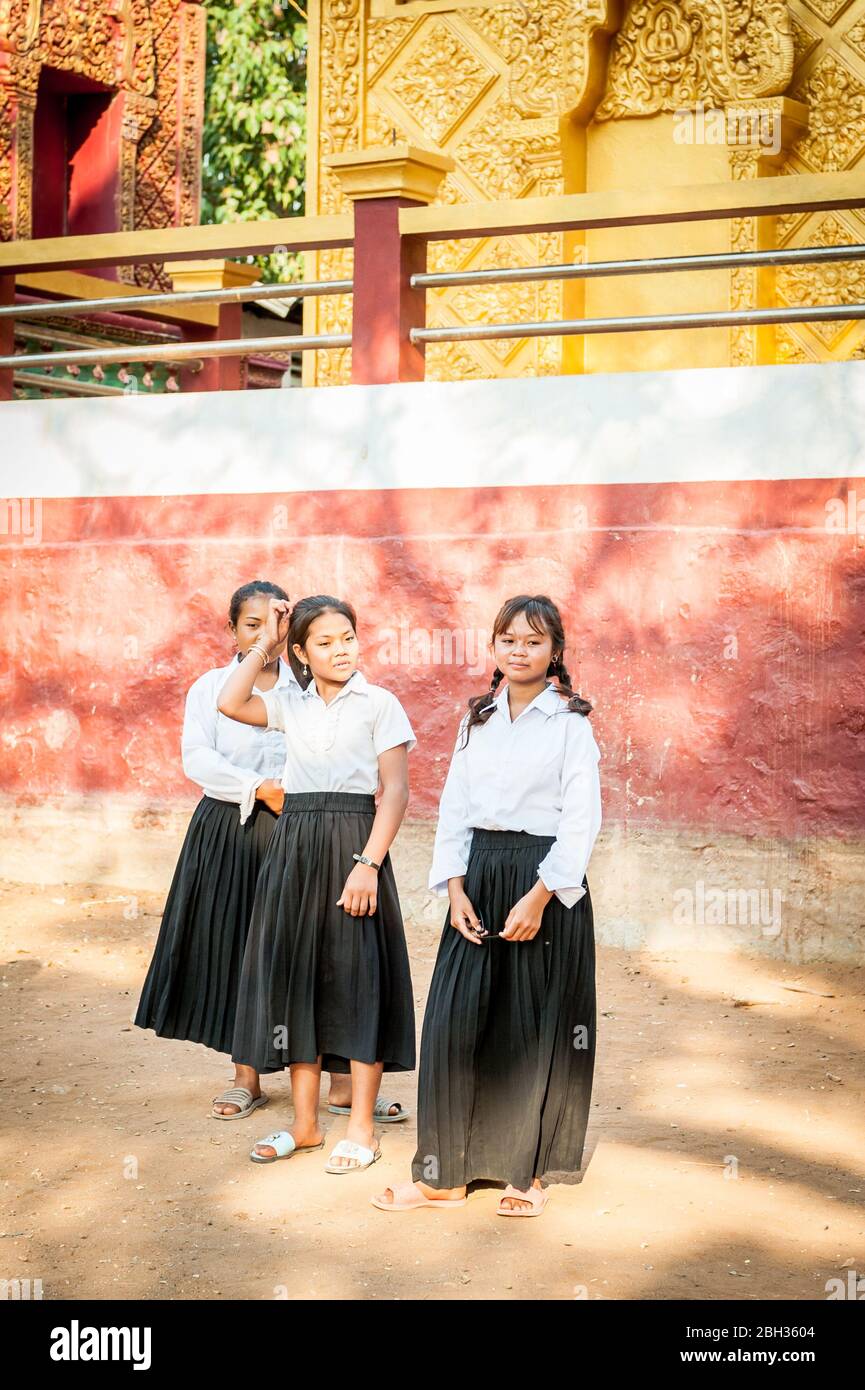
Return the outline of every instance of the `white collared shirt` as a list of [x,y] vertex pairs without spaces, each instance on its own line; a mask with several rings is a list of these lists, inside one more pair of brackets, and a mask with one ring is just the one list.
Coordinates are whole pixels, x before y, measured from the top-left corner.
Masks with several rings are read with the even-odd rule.
[[[240,825],[244,824],[252,811],[256,791],[264,780],[281,781],[285,758],[284,742],[279,735],[262,728],[243,724],[222,714],[216,707],[221,688],[237,666],[236,656],[225,666],[206,672],[193,683],[187,693],[181,745],[184,774],[200,786],[206,795],[219,800],[237,803],[240,808]],[[299,690],[299,685],[288,663],[280,656],[278,680],[274,690]],[[254,687],[254,692],[262,696],[267,693]]]
[[519,831],[557,837],[537,869],[542,882],[570,909],[585,893],[582,882],[602,820],[598,766],[600,755],[588,717],[567,710],[566,702],[550,684],[512,721],[506,684],[491,703],[496,708],[484,724],[473,726],[466,749],[460,749],[469,715],[463,717],[440,803],[429,888],[439,896],[446,896],[448,878],[464,876],[468,861],[472,828]]
[[410,753],[417,741],[405,710],[395,695],[385,688],[369,683],[357,668],[330,702],[324,702],[312,679],[304,691],[297,685],[294,690],[278,689],[259,693],[267,708],[268,728],[283,731],[285,765],[281,784],[287,793],[330,791],[375,794],[379,784],[378,755],[405,742]]

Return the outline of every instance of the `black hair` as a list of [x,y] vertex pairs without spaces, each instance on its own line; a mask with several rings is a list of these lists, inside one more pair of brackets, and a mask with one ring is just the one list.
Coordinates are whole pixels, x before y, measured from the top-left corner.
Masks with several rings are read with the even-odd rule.
[[231,598],[229,608],[229,622],[235,627],[244,603],[249,599],[257,595],[266,595],[281,599],[288,600],[289,596],[280,586],[269,581],[255,580],[243,585],[234,592]]
[[[593,708],[592,704],[572,689],[570,676],[564,665],[565,635],[560,612],[554,602],[546,595],[517,595],[507,600],[500,609],[493,624],[492,641],[502,632],[507,630],[514,618],[522,613],[535,631],[552,639],[553,651],[546,675],[552,679],[554,688],[567,702],[568,711],[588,715]],[[491,702],[505,675],[496,665],[488,692],[469,698],[468,704],[469,717],[465,730],[465,741],[461,746],[466,747],[472,727],[486,722],[494,712]]]
[[315,595],[302,598],[294,605],[291,611],[287,648],[287,656],[294,674],[302,688],[306,688],[313,678],[311,674],[305,677],[302,674],[302,666],[294,651],[294,645],[305,646],[309,629],[315,619],[327,612],[338,613],[348,619],[353,629],[357,630],[357,620],[354,608],[347,602],[329,595]]

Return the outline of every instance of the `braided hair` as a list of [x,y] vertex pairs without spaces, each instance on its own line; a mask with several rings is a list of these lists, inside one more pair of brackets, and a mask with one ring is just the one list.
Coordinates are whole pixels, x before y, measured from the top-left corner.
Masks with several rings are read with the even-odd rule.
[[[557,692],[566,700],[568,711],[588,715],[593,708],[592,704],[572,689],[570,676],[564,664],[565,634],[559,609],[547,595],[518,595],[507,600],[502,606],[493,624],[492,641],[501,633],[507,630],[516,616],[524,614],[529,624],[535,631],[552,639],[553,651],[547,674]],[[465,741],[460,747],[466,747],[472,727],[485,723],[493,713],[492,702],[505,674],[496,665],[488,691],[468,699],[469,716],[465,729]]]

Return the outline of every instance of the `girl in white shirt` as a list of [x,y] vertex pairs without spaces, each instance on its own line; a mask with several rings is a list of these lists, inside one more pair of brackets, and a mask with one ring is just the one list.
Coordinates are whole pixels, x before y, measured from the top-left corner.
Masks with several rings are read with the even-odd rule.
[[[229,664],[204,673],[193,684],[187,693],[181,745],[184,773],[204,792],[192,815],[169,890],[157,940],[134,1022],[162,1037],[189,1040],[230,1055],[238,985],[257,876],[283,804],[281,779],[284,762],[283,739],[276,733],[242,726],[217,712],[218,693],[265,626],[271,598],[287,598],[284,589],[267,581],[254,581],[239,588],[231,598],[228,623],[237,651]],[[211,1114],[217,1119],[234,1120],[266,1103],[256,1070],[237,1066],[234,1085],[214,1099]],[[297,681],[287,661],[276,658],[256,674],[259,691],[297,689]]]
[[592,705],[573,692],[563,660],[565,637],[559,611],[546,595],[521,595],[506,601],[495,620],[491,647],[497,662],[489,692],[471,699],[460,728],[440,804],[430,888],[450,899],[425,1012],[419,1065],[417,1150],[412,1165],[412,1179],[371,1199],[385,1211],[465,1204],[467,1184],[483,1179],[507,1184],[497,1210],[504,1216],[539,1216],[548,1198],[541,1180],[576,1176],[581,1166],[594,1071],[596,1015],[593,915],[586,870],[601,821],[598,763],[600,754],[587,717]]
[[[408,802],[408,753],[417,743],[404,708],[390,691],[367,682],[359,668],[355,612],[349,604],[327,595],[301,599],[289,613],[289,603],[272,599],[267,629],[220,692],[219,710],[240,722],[282,731],[285,739],[284,805],[258,885],[241,976],[232,1055],[234,1062],[267,1073],[290,1067],[296,1121],[291,1129],[268,1134],[250,1152],[254,1162],[269,1162],[324,1145],[318,1119],[320,1069],[351,1074],[352,1100],[346,1136],[332,1151],[326,1171],[341,1174],[368,1166],[381,1155],[373,1139],[376,1100],[383,1071],[409,1071],[416,1067],[412,986],[401,912],[389,852]],[[286,644],[300,689],[253,694],[253,683],[262,661],[271,661]],[[378,808],[374,797],[380,782],[383,791]]]

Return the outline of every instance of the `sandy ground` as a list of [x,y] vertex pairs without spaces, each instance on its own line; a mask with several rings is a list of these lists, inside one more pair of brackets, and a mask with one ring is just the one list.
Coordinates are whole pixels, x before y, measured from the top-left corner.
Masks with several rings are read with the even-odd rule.
[[[246,1158],[254,1139],[291,1121],[289,1075],[268,1079],[271,1104],[243,1121],[220,1124],[208,1117],[210,1098],[232,1078],[230,1064],[198,1045],[158,1039],[130,1024],[165,899],[87,885],[0,885],[0,951],[2,982],[2,1278],[42,1279],[43,1298],[268,1299],[826,1299],[827,1281],[865,1275],[865,1116],[863,1078],[865,970],[691,953],[598,952],[599,1037],[592,1112],[582,1182],[551,1187],[552,1201],[538,1221],[505,1221],[495,1215],[496,1189],[477,1189],[462,1210],[386,1215],[369,1206],[369,1195],[406,1178],[415,1146],[414,1122],[381,1127],[384,1158],[368,1171],[337,1179],[324,1173],[322,1152],[259,1168]],[[419,1013],[443,920],[440,903],[406,908]],[[401,1074],[384,1089],[413,1108],[415,1077]],[[332,1141],[344,1133],[345,1119],[324,1113]]]

